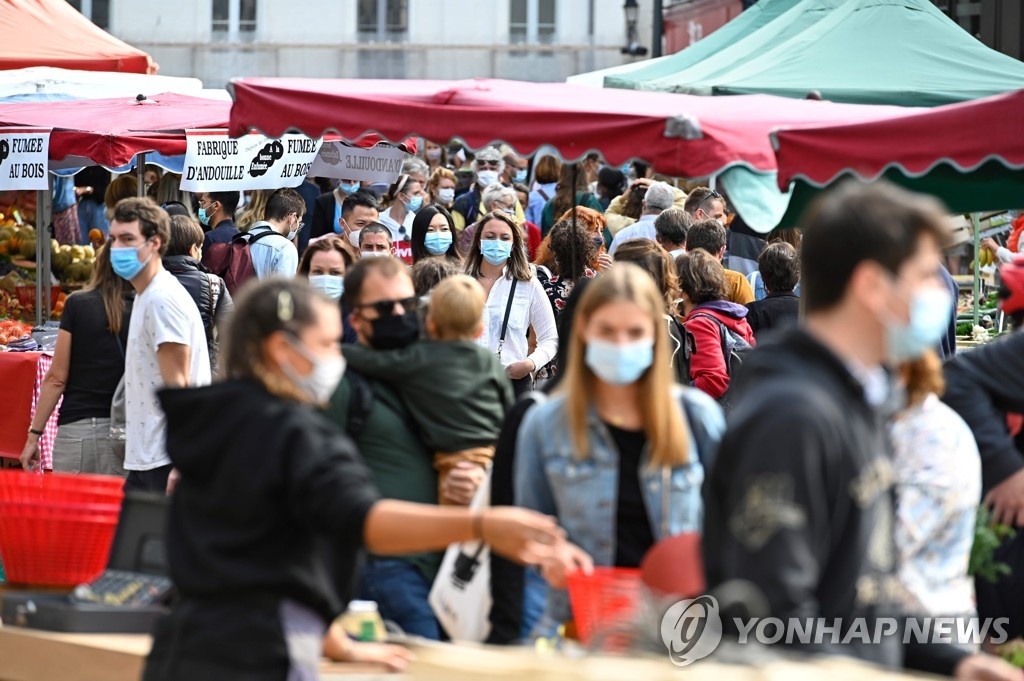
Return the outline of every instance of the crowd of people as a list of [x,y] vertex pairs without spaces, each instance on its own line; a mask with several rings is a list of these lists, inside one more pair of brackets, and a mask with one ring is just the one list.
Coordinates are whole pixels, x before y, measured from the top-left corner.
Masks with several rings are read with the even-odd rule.
[[[145,679],[282,678],[281,670],[314,668],[320,653],[403,666],[407,655],[398,647],[355,645],[329,624],[352,597],[376,601],[381,615],[407,633],[438,640],[445,635],[427,600],[446,544],[480,538],[492,546],[490,643],[506,644],[552,635],[571,617],[565,576],[597,566],[638,567],[654,545],[681,533],[701,534],[708,587],[744,579],[761,593],[773,617],[841,618],[844,627],[891,612],[965,617],[978,613],[967,568],[978,502],[984,489],[1001,519],[1024,522],[1023,462],[994,415],[1024,394],[955,378],[973,367],[970,357],[952,360],[948,387],[942,378],[956,306],[939,263],[946,230],[938,205],[886,185],[843,187],[816,204],[801,225],[762,236],[746,228],[719,191],[703,186],[683,188],[644,165],[605,167],[594,153],[572,164],[544,155],[531,164],[508,149],[484,148],[473,156],[429,143],[390,186],[346,180],[261,192],[180,193],[171,174],[151,178],[151,198],[135,198],[134,178],[119,178],[105,188],[105,237],[91,282],[66,302],[54,358],[21,459],[26,468],[38,463],[38,435],[62,396],[54,471],[126,475],[125,488],[172,494],[168,560],[181,600],[157,631]],[[953,646],[895,646],[890,643],[829,649],[887,664],[970,678],[1007,679],[1019,675],[992,657]],[[490,510],[468,509],[481,486],[490,486]],[[998,593],[979,604],[986,615],[1007,610]],[[118,410],[124,413],[124,439],[117,439]],[[81,204],[99,189],[78,187]]]

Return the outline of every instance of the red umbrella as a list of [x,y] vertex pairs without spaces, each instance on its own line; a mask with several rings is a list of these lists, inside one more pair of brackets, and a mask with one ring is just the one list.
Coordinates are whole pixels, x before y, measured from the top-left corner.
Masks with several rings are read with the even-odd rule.
[[0,0],[0,35],[5,36],[0,52],[0,69],[8,70],[34,66],[46,66],[81,70],[127,72],[147,74],[156,73],[157,67],[148,54],[129,45],[99,28],[64,0]]
[[138,101],[126,98],[0,104],[0,125],[46,127],[53,128],[49,150],[50,158],[55,161],[70,160],[87,166],[83,159],[111,168],[127,165],[138,153],[158,152],[167,156],[185,154],[185,129],[226,127],[230,103],[222,101],[169,93]]
[[759,95],[711,98],[666,93],[597,89],[563,83],[536,83],[483,79],[458,81],[285,79],[279,78],[243,78],[229,86],[235,101],[231,111],[230,133],[237,136],[255,129],[274,137],[293,130],[317,137],[330,129],[351,140],[373,131],[392,141],[415,135],[442,142],[457,136],[473,150],[503,140],[527,156],[546,143],[555,146],[564,158],[575,159],[596,150],[615,165],[640,157],[665,174],[692,177],[710,176],[738,163],[760,171],[775,171],[776,161],[767,133],[781,125],[858,121],[891,114],[899,108],[827,103]]
[[778,150],[779,186],[786,189],[795,178],[819,187],[830,184],[844,174],[855,175],[863,179],[875,179],[891,168],[908,177],[924,177],[941,165],[948,165],[962,173],[967,173],[990,161],[995,161],[1010,169],[1024,169],[1024,90],[983,99],[928,109],[907,109],[875,121],[783,128],[774,133]]
[[[230,102],[170,93],[166,93],[141,100],[122,98],[0,104],[0,126],[53,127],[49,150],[50,158],[64,168],[96,163],[112,169],[126,165],[139,153],[157,152],[166,156],[178,156],[186,153],[185,130],[201,128],[227,128],[230,108]],[[406,140],[396,146],[410,153],[416,153],[415,140]],[[379,137],[367,136],[358,146],[369,147],[381,141]]]

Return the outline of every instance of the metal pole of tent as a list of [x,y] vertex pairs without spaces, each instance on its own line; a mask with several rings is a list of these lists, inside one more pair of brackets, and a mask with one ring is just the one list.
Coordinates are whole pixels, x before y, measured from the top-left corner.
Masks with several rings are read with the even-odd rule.
[[[43,257],[41,262],[37,259],[37,280],[41,275],[45,280],[43,286],[43,297],[42,302],[37,297],[37,308],[45,308],[44,322],[50,320],[52,311],[52,298],[51,294],[53,278],[52,271],[52,242],[54,236],[48,226],[44,239],[37,228],[37,240],[41,239],[43,243],[42,253]],[[53,174],[48,174],[49,190],[44,192],[44,198],[41,208],[45,217],[44,225],[51,225],[53,220],[53,194],[54,178]]]
[[974,266],[973,271],[974,275],[973,292],[973,326],[979,325],[980,316],[979,307],[979,299],[981,291],[981,280],[980,245],[981,241],[980,234],[980,217],[979,213],[972,213],[971,217],[973,229],[974,253]]
[[145,172],[146,154],[144,153],[139,153],[136,157],[136,168],[137,190],[137,197],[141,198],[146,195],[146,189],[144,183]]
[[37,192],[36,221],[36,290],[35,327],[41,326],[43,322],[41,301],[43,300],[43,272],[42,267],[44,242],[48,243],[48,239],[44,238],[48,231],[47,224],[44,220],[43,207],[45,191],[41,190]]
[[651,54],[652,58],[660,58],[663,54],[663,40],[664,36],[663,17],[663,0],[654,0],[653,5],[652,40],[652,47]]

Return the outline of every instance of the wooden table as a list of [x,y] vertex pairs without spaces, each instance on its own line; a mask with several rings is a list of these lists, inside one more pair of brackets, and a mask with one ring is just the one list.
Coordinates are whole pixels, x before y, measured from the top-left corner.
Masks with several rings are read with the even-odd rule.
[[[151,637],[147,635],[107,634],[66,634],[4,626],[0,630],[0,681],[139,681],[151,644]],[[341,679],[346,681],[380,679],[395,681],[404,677],[386,674],[383,667],[375,665],[341,664],[324,661],[321,670],[321,681]]]

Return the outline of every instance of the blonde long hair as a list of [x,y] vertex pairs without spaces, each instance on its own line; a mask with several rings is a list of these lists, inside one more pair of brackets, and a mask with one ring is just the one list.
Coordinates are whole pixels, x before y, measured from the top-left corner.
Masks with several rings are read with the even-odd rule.
[[578,303],[564,378],[558,390],[566,395],[569,427],[580,459],[589,457],[588,416],[595,387],[596,378],[584,360],[586,347],[582,331],[594,313],[607,304],[622,300],[635,303],[649,315],[654,327],[654,356],[652,365],[639,380],[639,402],[645,434],[651,450],[650,465],[655,468],[684,465],[689,462],[688,437],[687,427],[680,408],[672,394],[674,382],[670,366],[667,328],[664,322],[664,302],[649,274],[629,262],[615,265],[589,285]]
[[274,190],[254,190],[252,194],[250,205],[241,213],[236,224],[237,228],[242,231],[247,231],[256,223],[265,219],[266,208],[270,197],[274,192]]

